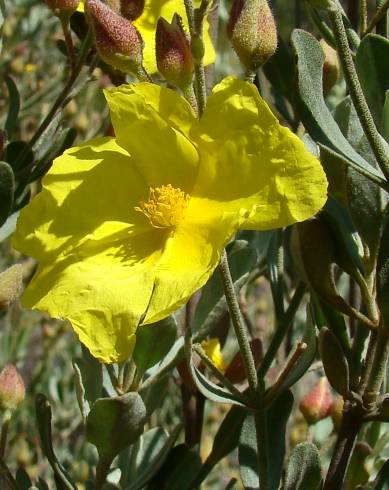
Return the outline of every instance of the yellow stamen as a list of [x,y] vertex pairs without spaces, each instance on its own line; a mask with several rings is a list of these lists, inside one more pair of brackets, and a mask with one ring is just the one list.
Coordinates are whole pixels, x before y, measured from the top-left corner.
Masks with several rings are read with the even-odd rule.
[[175,188],[170,184],[159,187],[151,187],[149,193],[149,198],[147,202],[141,200],[139,207],[135,207],[135,210],[143,213],[149,220],[152,225],[157,228],[168,228],[176,226],[183,217],[186,208],[187,208],[190,196],[184,192],[179,188]]

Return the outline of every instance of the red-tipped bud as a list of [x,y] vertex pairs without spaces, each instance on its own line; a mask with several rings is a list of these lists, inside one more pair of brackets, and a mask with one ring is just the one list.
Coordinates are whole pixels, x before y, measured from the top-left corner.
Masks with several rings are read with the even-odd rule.
[[133,21],[140,17],[143,12],[145,5],[145,0],[120,0],[121,8],[121,14],[126,18]]
[[45,0],[46,4],[53,10],[56,15],[60,16],[65,14],[66,15],[72,14],[77,8],[80,2],[80,0]]
[[250,71],[254,71],[266,62],[274,53],[277,47],[277,30],[273,15],[269,6],[267,0],[234,0],[227,28],[227,33],[238,56],[242,64]]
[[184,90],[191,83],[193,71],[193,60],[191,52],[190,44],[183,27],[182,21],[179,15],[175,14],[170,25],[163,17],[158,20],[156,32],[156,58],[159,71],[169,83],[178,87]]
[[340,69],[340,65],[336,50],[335,50],[330,46],[322,39],[320,42],[325,58],[323,66],[323,89],[324,95],[327,95],[329,91],[337,82],[339,77]]
[[87,0],[85,7],[92,29],[97,50],[102,60],[117,69],[125,73],[137,73],[141,70],[143,55],[143,41],[137,29],[126,19],[112,10],[110,7],[99,0]]
[[4,367],[0,374],[0,410],[15,410],[17,407],[23,400],[25,396],[25,387],[24,382],[17,368],[12,363],[7,363]]
[[333,398],[331,393],[329,384],[326,377],[322,377],[306,395],[301,401],[299,407],[308,423],[313,424],[327,417],[329,413],[332,404]]

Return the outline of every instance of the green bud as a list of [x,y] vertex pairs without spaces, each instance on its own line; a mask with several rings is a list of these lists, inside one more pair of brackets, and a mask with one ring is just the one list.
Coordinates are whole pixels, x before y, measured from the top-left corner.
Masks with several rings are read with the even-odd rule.
[[169,83],[178,87],[184,89],[192,82],[193,72],[193,60],[191,51],[189,41],[184,30],[181,18],[175,13],[171,23],[168,22],[162,17],[158,20],[156,32],[156,58],[159,71]]
[[0,311],[10,306],[18,297],[21,291],[23,278],[22,267],[19,263],[13,266],[0,273]]
[[250,71],[254,71],[266,62],[274,53],[277,47],[277,30],[273,15],[269,6],[267,0],[234,0],[231,11],[227,31],[228,36],[242,64]]
[[0,374],[0,408],[2,411],[9,410],[15,410],[24,399],[25,395],[25,387],[24,382],[17,368],[12,363],[7,363],[4,367]]
[[102,60],[117,69],[125,73],[129,73],[138,74],[141,68],[143,57],[143,41],[137,29],[133,26],[131,22],[117,13],[104,3],[99,0],[86,0],[85,9],[90,23],[92,27],[96,48]]

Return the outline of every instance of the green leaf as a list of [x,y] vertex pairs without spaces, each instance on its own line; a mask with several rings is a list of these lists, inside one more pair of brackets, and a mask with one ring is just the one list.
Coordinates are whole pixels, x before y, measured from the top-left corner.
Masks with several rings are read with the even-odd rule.
[[[16,140],[18,141],[13,141],[8,144],[5,150],[6,154],[5,159],[12,167],[15,173],[30,165],[34,161],[34,156],[33,152],[28,143],[22,141]],[[24,158],[20,158],[22,154]]]
[[136,470],[135,476],[131,478],[131,482],[124,482],[121,480],[122,485],[127,484],[126,490],[140,490],[145,487],[150,480],[156,475],[168,457],[181,431],[181,426],[177,426],[169,436],[162,428],[153,428],[141,436],[135,462]]
[[374,490],[389,490],[389,458],[383,465],[378,473],[374,483]]
[[246,406],[240,398],[223,387],[217,385],[211,381],[207,379],[205,375],[197,368],[193,362],[193,359],[191,358],[189,367],[192,378],[200,392],[207,398],[215,402],[222,403],[229,403],[240,406]]
[[11,167],[5,162],[0,161],[0,226],[2,226],[6,221],[12,210],[13,204],[13,200],[15,185],[14,175]]
[[77,396],[83,418],[85,419],[91,407],[96,400],[102,396],[103,388],[103,375],[102,364],[93,357],[85,347],[82,347],[83,356],[73,360],[73,366],[75,371]]
[[[224,292],[222,281],[218,270],[217,269],[211,278],[203,289],[199,303],[196,309],[195,317],[193,322],[192,329],[194,334],[199,330],[204,322],[223,296]],[[249,271],[251,271],[257,261],[257,255],[256,250],[252,247],[244,240],[236,240],[227,247],[228,260],[233,281],[236,282]]]
[[55,478],[56,486],[58,490],[77,490],[76,486],[72,481],[62,465],[58,460],[55,454],[52,443],[52,430],[51,426],[52,414],[50,405],[46,397],[42,394],[38,394],[36,397],[36,412],[38,429],[43,453],[49,462],[53,470]]
[[7,132],[10,136],[16,128],[18,123],[18,116],[20,108],[20,96],[16,85],[13,79],[9,75],[4,75],[4,80],[7,86],[9,97],[9,103],[8,112],[4,128]]
[[324,54],[319,43],[311,34],[299,29],[295,29],[292,35],[292,43],[298,58],[297,68],[298,72],[298,96],[296,102],[302,122],[313,139],[324,147],[332,150],[343,155],[354,168],[378,183],[385,188],[386,184],[380,172],[368,164],[353,148],[341,132],[325,102],[322,92],[322,72],[324,60]]
[[29,476],[23,467],[19,467],[16,473],[16,480],[17,488],[20,490],[30,490],[32,484]]
[[349,386],[349,368],[347,359],[341,345],[335,335],[328,328],[324,327],[320,330],[319,337],[319,350],[325,372],[329,382],[334,389],[340,394],[344,396],[348,396],[350,391]]
[[267,62],[263,67],[263,70],[267,78],[278,93],[291,100],[293,93],[293,83],[295,76],[295,70],[293,57],[287,44],[280,38],[279,38],[276,52]]
[[320,458],[318,450],[314,444],[306,442],[298,445],[293,450],[289,461],[284,489],[285,490],[320,490],[322,479]]
[[388,300],[389,288],[389,220],[387,220],[382,235],[379,250],[377,264],[377,302],[383,318],[384,329],[389,330],[389,304]]
[[196,475],[199,471],[201,467],[201,459],[196,448],[189,449],[185,444],[181,444],[174,447],[163,465],[148,486],[148,490],[188,490],[192,488],[192,483]]
[[385,93],[389,88],[389,41],[383,37],[376,34],[369,34],[363,38],[359,46],[355,59],[357,72],[365,95],[378,129],[382,129],[383,117],[383,109],[385,101]]
[[146,407],[147,413],[147,419],[149,419],[151,415],[155,410],[161,406],[161,399],[165,396],[169,386],[169,376],[165,375],[154,381],[149,387],[143,388],[143,386],[140,388],[139,393],[141,396]]
[[143,325],[138,328],[136,334],[136,344],[133,354],[133,358],[138,369],[142,373],[159,362],[169,351],[173,345],[176,339],[177,329],[177,324],[172,316],[153,324]]
[[[268,470],[269,488],[274,489],[278,488],[281,478],[285,453],[286,426],[293,406],[293,395],[288,389],[278,397],[264,415],[269,436],[267,441],[265,441],[268,460],[270,462]],[[249,414],[244,421],[240,438],[238,458],[239,458],[240,472],[243,484],[245,489],[253,490],[258,488],[259,481],[256,432],[255,424],[253,415]]]
[[385,97],[385,101],[383,113],[383,135],[386,141],[389,143],[389,90],[387,90],[386,93]]
[[87,418],[86,431],[87,441],[95,445],[99,453],[100,457],[108,460],[113,458],[121,451],[130,445],[136,442],[142,433],[146,418],[146,408],[139,393],[131,392],[124,395],[112,398],[102,398],[97,400],[92,407]]
[[242,408],[234,405],[228,412],[221,423],[213,441],[212,449],[210,453],[201,468],[199,473],[195,479],[194,486],[199,486],[207,476],[211,472],[215,465],[230,453],[238,446],[242,427],[247,412]]

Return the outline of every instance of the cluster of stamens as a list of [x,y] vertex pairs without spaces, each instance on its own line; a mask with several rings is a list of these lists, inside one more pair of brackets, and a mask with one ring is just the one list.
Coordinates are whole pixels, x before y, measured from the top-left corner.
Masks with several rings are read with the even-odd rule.
[[151,187],[149,193],[149,198],[147,202],[141,200],[138,206],[134,209],[143,213],[149,220],[152,225],[157,228],[170,228],[176,226],[184,216],[185,209],[187,208],[190,196],[179,188],[175,188],[170,184],[159,187]]

